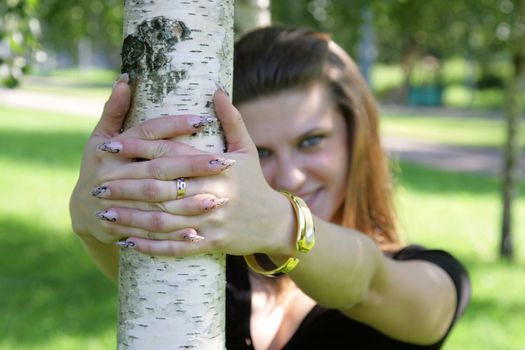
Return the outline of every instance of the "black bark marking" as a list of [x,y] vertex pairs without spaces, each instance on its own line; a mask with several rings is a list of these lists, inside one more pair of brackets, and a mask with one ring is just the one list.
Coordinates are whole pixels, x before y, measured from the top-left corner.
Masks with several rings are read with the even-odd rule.
[[128,35],[124,40],[121,54],[122,58],[122,67],[121,71],[130,75],[130,83],[138,81],[143,81],[149,101],[159,104],[166,95],[175,90],[177,83],[186,77],[187,73],[185,70],[177,70],[172,67],[169,58],[169,53],[175,50],[175,45],[179,42],[190,38],[191,31],[183,22],[159,16],[147,21],[144,21],[138,25],[135,33]]

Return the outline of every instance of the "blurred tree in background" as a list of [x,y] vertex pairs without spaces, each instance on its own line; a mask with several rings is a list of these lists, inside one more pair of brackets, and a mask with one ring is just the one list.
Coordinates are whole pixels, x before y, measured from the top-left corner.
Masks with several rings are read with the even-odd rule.
[[[65,58],[69,58],[71,62],[65,62],[61,64],[76,63],[82,65],[82,63],[92,64],[98,54],[99,64],[117,68],[120,63],[119,53],[122,40],[122,26],[123,6],[124,0],[92,0],[88,1],[66,0],[40,0],[40,5],[38,9],[38,17],[41,21],[43,34],[42,39],[42,44],[57,56],[61,55]],[[61,60],[60,57],[50,57],[49,59]]]
[[[399,67],[402,75],[399,83],[377,94],[382,100],[400,103],[412,102],[421,93],[433,92],[435,96],[422,102],[430,104],[442,104],[443,87],[450,83],[468,88],[472,95],[482,89],[495,89],[504,99],[497,108],[505,111],[507,122],[507,142],[504,149],[506,159],[503,180],[503,214],[501,254],[508,257],[512,256],[511,223],[511,204],[517,190],[516,184],[518,175],[516,167],[520,145],[516,135],[523,110],[523,80],[525,40],[525,0],[464,0],[452,1],[430,0],[276,0],[271,2],[272,23],[311,27],[327,32],[353,56],[362,68],[365,78],[369,75],[368,70],[375,62]],[[35,58],[53,63],[54,67],[101,65],[115,69],[119,67],[123,5],[123,0],[0,0],[0,85],[16,86],[29,61]],[[447,62],[458,58],[463,64],[460,73],[452,77],[443,73]],[[36,50],[41,22],[42,34],[38,39],[46,51]],[[238,4],[253,4],[255,0],[239,0]]]
[[14,87],[18,85],[19,80],[24,72],[28,69],[30,61],[27,57],[37,46],[37,37],[40,33],[40,27],[39,22],[36,18],[36,10],[39,0],[1,0],[0,5],[0,86]]

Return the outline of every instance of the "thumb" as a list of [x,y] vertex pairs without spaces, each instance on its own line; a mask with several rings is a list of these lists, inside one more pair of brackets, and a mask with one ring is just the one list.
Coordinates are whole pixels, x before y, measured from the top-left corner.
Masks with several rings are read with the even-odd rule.
[[246,128],[240,112],[236,109],[230,101],[229,97],[223,90],[219,89],[214,93],[214,105],[216,114],[220,121],[224,131],[228,152],[245,151],[256,155],[257,151]]
[[128,84],[129,80],[128,74],[124,72],[114,84],[111,95],[106,103],[105,103],[102,115],[93,133],[99,135],[110,137],[116,136],[120,131],[130,106],[131,96],[131,91]]

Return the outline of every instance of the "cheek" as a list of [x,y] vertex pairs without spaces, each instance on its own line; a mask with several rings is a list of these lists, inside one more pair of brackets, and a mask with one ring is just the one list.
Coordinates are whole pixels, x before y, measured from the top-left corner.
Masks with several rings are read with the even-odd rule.
[[264,177],[266,181],[270,186],[274,187],[272,183],[274,178],[275,178],[275,168],[271,163],[270,161],[264,161],[260,163],[263,174]]
[[345,173],[346,171],[348,160],[348,152],[342,147],[337,147],[333,144],[332,147],[327,147],[323,153],[323,155],[317,159],[319,164],[326,168],[326,171],[330,171],[333,177],[333,173]]

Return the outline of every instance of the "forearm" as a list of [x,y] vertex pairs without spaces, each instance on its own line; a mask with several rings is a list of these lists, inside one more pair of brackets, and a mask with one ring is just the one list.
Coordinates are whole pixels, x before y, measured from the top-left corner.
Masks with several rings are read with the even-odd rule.
[[383,255],[375,243],[368,237],[355,231],[343,228],[336,225],[315,219],[316,231],[316,245],[309,254],[296,253],[301,263],[289,274],[301,289],[323,306],[344,310],[352,307],[362,302],[367,296],[374,284],[379,282],[383,273],[384,265]]
[[364,234],[316,219],[316,246],[307,254],[295,253],[300,260],[299,264],[289,275],[301,289],[319,304],[329,308],[337,309],[353,319],[363,322],[396,339],[421,344],[430,344],[440,339],[446,331],[454,315],[456,303],[455,288],[448,274],[438,266],[425,261],[398,262],[385,257],[377,245]]
[[81,241],[88,252],[100,270],[107,276],[114,281],[116,281],[118,277],[118,268],[119,256],[118,249],[115,245],[111,244],[106,244],[99,241],[92,237],[86,236],[80,236]]

